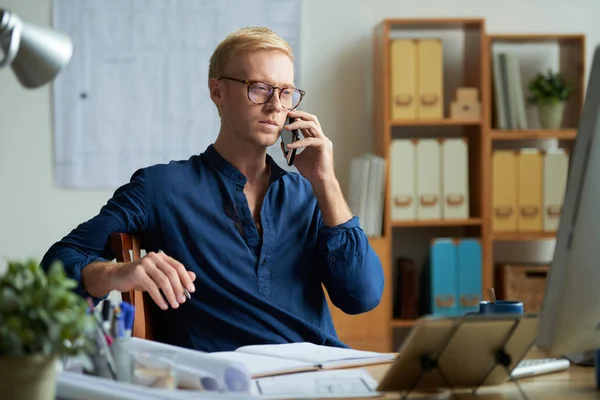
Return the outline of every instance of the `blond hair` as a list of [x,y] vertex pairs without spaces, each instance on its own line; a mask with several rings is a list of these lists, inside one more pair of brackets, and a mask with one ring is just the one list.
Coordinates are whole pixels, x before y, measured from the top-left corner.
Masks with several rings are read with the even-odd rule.
[[263,27],[249,27],[239,29],[229,34],[216,48],[210,59],[208,78],[219,78],[223,73],[227,65],[233,56],[242,52],[267,51],[277,51],[285,53],[293,62],[294,58],[292,50],[288,43],[271,29]]

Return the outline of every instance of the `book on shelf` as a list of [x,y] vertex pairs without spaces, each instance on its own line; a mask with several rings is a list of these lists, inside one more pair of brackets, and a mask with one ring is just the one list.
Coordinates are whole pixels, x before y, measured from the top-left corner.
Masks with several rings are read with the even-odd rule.
[[519,61],[516,54],[509,52],[499,52],[493,56],[494,105],[496,118],[495,125],[497,129],[504,130],[524,130],[528,129],[528,124],[525,103],[525,94],[523,88],[522,76]]
[[350,182],[350,187],[348,200],[351,211],[359,218],[361,227],[368,237],[382,236],[385,183],[385,158],[368,153],[356,158],[351,161]]
[[242,346],[234,351],[209,353],[211,356],[226,360],[243,364],[253,378],[257,377],[316,370],[325,370],[355,367],[392,362],[396,356],[391,353],[382,353],[344,348],[326,346],[305,342],[294,343]]

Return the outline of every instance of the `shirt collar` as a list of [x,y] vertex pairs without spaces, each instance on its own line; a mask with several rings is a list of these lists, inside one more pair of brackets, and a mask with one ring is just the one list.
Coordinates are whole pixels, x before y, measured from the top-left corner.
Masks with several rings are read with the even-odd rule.
[[[247,178],[232,164],[224,158],[221,155],[214,147],[214,144],[210,144],[206,150],[201,156],[208,165],[229,178],[241,184],[245,184],[247,182]],[[273,182],[288,173],[278,165],[269,154],[266,154],[266,162],[270,167],[271,174],[270,175],[270,181]]]

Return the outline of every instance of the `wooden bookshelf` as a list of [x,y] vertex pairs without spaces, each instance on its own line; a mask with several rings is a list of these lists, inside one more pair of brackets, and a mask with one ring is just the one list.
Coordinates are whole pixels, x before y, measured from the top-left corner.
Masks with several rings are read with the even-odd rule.
[[[479,238],[482,248],[482,298],[485,298],[485,289],[494,286],[494,262],[493,245],[498,242],[525,242],[555,238],[555,232],[514,232],[494,233],[492,225],[492,151],[499,146],[520,146],[519,141],[526,141],[528,147],[538,139],[542,144],[552,139],[571,143],[576,137],[578,120],[583,103],[585,54],[585,36],[577,34],[544,35],[540,34],[487,34],[485,28],[485,19],[461,18],[444,19],[430,18],[426,19],[385,19],[375,27],[373,38],[373,111],[374,153],[386,159],[385,198],[382,237],[370,238],[371,245],[380,258],[386,282],[381,302],[373,311],[358,315],[346,315],[331,306],[335,325],[340,339],[350,346],[360,349],[379,351],[393,351],[393,329],[409,329],[416,323],[416,319],[399,319],[393,317],[394,286],[392,270],[398,256],[392,243],[395,237],[403,238],[415,236],[428,243],[414,248],[427,248],[432,238],[447,237],[449,231]],[[396,137],[443,137],[447,134],[465,136],[468,141],[469,174],[468,178],[470,217],[462,220],[396,221],[391,218],[392,199],[390,177],[390,143]],[[565,117],[561,129],[552,131],[537,128],[507,131],[497,130],[493,123],[494,107],[493,102],[492,47],[501,43],[519,46],[538,43],[556,45],[560,50],[557,65],[578,80],[575,91],[565,110]],[[460,38],[462,56],[452,57],[458,78],[445,79],[449,67],[444,59],[444,113],[441,119],[399,119],[391,117],[391,40],[398,37],[431,37],[432,31],[437,35],[449,32]],[[481,112],[480,118],[469,120],[449,119],[449,105],[457,87],[474,87],[478,89]],[[412,235],[414,228],[425,228],[417,230],[418,234]]]
[[[413,228],[426,228],[433,238],[447,235],[449,228],[461,228],[482,238],[486,219],[484,214],[484,181],[487,177],[484,135],[489,107],[482,103],[487,99],[487,71],[485,59],[485,23],[483,19],[467,18],[463,19],[385,19],[374,29],[373,56],[373,86],[374,152],[387,160],[383,232],[379,253],[387,280],[384,297],[378,308],[384,310],[376,321],[357,318],[351,328],[361,331],[366,329],[364,325],[377,323],[378,334],[372,331],[372,336],[387,340],[388,351],[392,351],[392,329],[410,329],[415,323],[415,319],[397,319],[393,318],[392,267],[395,263],[392,245],[394,236],[406,235]],[[423,137],[423,131],[430,127],[450,130],[469,140],[469,195],[470,217],[465,219],[443,220],[393,221],[391,217],[391,194],[389,151],[391,141],[396,135],[403,136]],[[429,30],[436,30],[460,37],[463,56],[455,66],[461,79],[446,78],[448,66],[444,62],[444,110],[442,119],[396,119],[391,117],[391,68],[390,45],[394,37],[428,37]],[[450,119],[449,102],[454,99],[457,87],[474,87],[478,89],[481,112],[479,119]],[[336,328],[344,325],[343,330],[352,329],[343,322],[336,322]],[[482,239],[483,252],[488,252],[490,246]],[[352,333],[340,333],[340,338],[351,337]],[[436,132],[434,138],[444,137],[444,133]]]

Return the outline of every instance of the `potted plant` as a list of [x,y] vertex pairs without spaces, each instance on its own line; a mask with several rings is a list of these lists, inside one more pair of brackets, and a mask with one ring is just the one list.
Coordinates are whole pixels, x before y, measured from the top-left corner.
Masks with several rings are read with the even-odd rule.
[[562,73],[549,70],[545,73],[538,73],[530,82],[529,87],[530,95],[528,100],[532,104],[538,107],[541,126],[545,129],[561,129],[565,103],[571,95],[573,90]]
[[67,277],[61,263],[53,263],[47,274],[33,259],[25,262],[9,262],[7,271],[0,278],[0,392],[3,398],[39,400],[44,399],[55,400],[56,380],[56,364],[60,357],[80,354],[90,349],[89,330],[93,328],[93,319],[87,312],[87,302],[72,290],[76,287],[76,282]]

